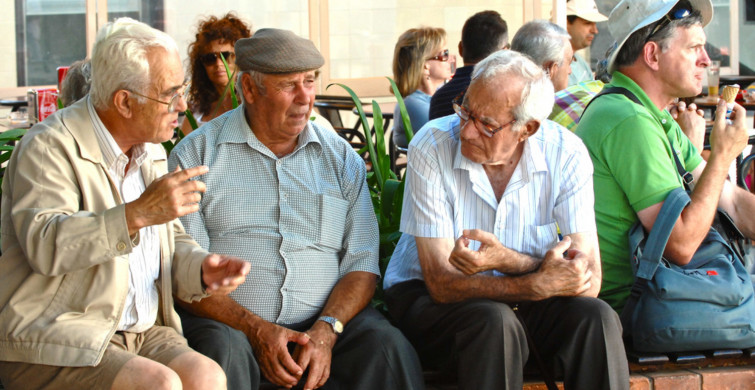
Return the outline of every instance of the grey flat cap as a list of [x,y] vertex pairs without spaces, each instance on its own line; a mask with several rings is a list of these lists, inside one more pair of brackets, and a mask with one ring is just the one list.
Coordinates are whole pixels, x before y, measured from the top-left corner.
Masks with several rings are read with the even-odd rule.
[[310,40],[297,36],[292,31],[269,28],[257,30],[251,37],[239,39],[235,44],[236,64],[242,72],[252,70],[258,72],[271,74],[278,73],[294,73],[314,70],[323,66],[324,60],[321,54]]

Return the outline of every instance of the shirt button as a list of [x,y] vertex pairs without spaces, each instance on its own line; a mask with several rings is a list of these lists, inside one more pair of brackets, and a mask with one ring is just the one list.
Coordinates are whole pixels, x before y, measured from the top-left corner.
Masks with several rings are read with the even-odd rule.
[[667,120],[666,122],[666,119],[662,119],[661,123],[662,122],[664,124],[666,124]]
[[124,251],[127,247],[126,243],[125,243],[122,241],[121,241],[116,244],[116,249],[119,251]]

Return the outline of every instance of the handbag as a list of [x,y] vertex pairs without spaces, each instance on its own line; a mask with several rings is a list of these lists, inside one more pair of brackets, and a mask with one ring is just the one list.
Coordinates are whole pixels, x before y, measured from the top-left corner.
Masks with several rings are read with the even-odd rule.
[[677,188],[668,195],[650,233],[646,235],[640,222],[636,223],[629,233],[629,239],[633,271],[635,278],[629,299],[621,315],[622,323],[627,334],[631,334],[634,350],[649,352],[675,352],[727,348],[746,348],[755,346],[755,294],[752,281],[744,267],[741,259],[715,229],[711,228],[688,265],[679,266],[661,258],[672,229],[683,209],[691,201],[685,189]]

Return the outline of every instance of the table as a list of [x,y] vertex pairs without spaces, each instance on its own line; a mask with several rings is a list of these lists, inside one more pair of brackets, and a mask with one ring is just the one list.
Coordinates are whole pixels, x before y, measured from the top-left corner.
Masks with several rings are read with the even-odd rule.
[[10,97],[0,98],[0,106],[7,106],[12,107],[11,112],[16,112],[22,107],[26,107],[28,104],[26,96],[14,96]]
[[[694,99],[694,103],[701,109],[705,111],[710,111],[710,118],[714,118],[714,115],[718,101],[718,97],[702,96]],[[755,111],[755,102],[736,102],[741,105],[748,111]]]

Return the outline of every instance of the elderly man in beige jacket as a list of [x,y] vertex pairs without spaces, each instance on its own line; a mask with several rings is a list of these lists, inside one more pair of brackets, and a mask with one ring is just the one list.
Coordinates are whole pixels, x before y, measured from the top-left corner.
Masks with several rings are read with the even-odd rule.
[[177,111],[186,109],[184,75],[175,42],[163,33],[130,19],[119,19],[105,26],[98,34],[92,57],[93,82],[90,96],[61,111],[31,129],[18,144],[6,170],[2,199],[2,256],[0,260],[0,366],[0,379],[6,388],[172,389],[189,388],[225,389],[226,376],[215,362],[191,350],[182,336],[180,322],[173,308],[173,294],[185,300],[195,301],[213,293],[227,294],[244,280],[250,266],[240,259],[206,253],[186,234],[177,218],[195,211],[205,184],[191,178],[207,171],[204,166],[166,174],[166,154],[158,143],[170,139],[177,124]]

